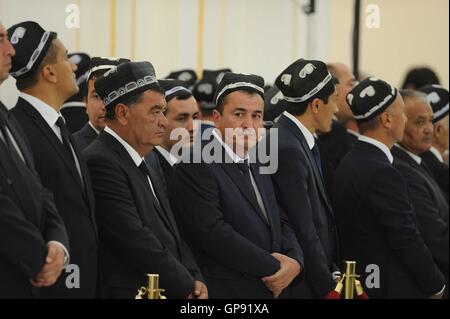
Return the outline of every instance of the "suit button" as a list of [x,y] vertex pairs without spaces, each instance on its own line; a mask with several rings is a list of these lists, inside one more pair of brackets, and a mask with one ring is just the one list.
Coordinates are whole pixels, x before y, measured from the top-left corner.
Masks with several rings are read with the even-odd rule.
[[12,185],[13,183],[11,179],[9,177],[8,179],[7,177],[6,182],[8,185]]

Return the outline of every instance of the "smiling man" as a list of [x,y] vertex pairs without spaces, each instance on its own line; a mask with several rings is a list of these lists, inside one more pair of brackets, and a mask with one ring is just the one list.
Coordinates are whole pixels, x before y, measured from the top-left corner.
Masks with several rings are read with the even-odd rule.
[[107,298],[133,298],[138,287],[145,285],[146,274],[160,274],[160,284],[168,298],[208,298],[208,292],[190,251],[181,238],[163,188],[152,169],[147,166],[144,158],[155,146],[160,144],[168,123],[164,115],[166,104],[163,91],[156,80],[154,68],[150,62],[127,62],[112,69],[95,81],[95,89],[106,107],[106,126],[97,139],[84,152],[92,175],[96,204],[96,216],[99,227],[102,272],[104,277],[101,283]]

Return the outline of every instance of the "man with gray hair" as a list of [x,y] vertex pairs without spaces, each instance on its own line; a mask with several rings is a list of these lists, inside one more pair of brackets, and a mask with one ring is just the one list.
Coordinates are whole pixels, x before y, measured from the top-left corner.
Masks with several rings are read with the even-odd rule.
[[341,162],[337,171],[333,198],[340,235],[343,260],[356,260],[356,272],[362,276],[361,282],[367,283],[368,274],[366,270],[368,266],[376,265],[376,273],[372,272],[372,278],[378,278],[378,282],[373,282],[365,288],[370,298],[441,298],[445,283],[445,279],[435,262],[419,231],[414,208],[411,204],[407,183],[400,172],[393,165],[394,159],[390,150],[395,143],[403,139],[405,124],[407,120],[404,114],[404,104],[402,98],[394,87],[381,80],[371,77],[358,84],[347,96],[347,100],[358,123],[359,129],[362,135],[356,145]]
[[417,91],[405,90],[400,92],[405,102],[405,112],[408,119],[406,126],[403,140],[393,147],[392,152],[394,156],[394,165],[407,181],[410,197],[415,210],[418,228],[436,263],[448,281],[449,267],[449,207],[445,197],[432,175],[431,171],[419,155],[430,149],[433,135],[433,112],[425,94]]

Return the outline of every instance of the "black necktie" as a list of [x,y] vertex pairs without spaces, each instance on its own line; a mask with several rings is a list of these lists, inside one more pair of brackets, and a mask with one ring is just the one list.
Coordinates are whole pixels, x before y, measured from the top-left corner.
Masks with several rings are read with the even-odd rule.
[[253,185],[252,180],[250,174],[250,167],[247,159],[242,162],[240,162],[236,163],[242,174],[245,177],[246,181],[252,192],[253,198],[256,202],[260,208],[261,211],[266,221],[268,221],[268,218],[266,214],[267,214],[263,206],[264,204],[258,200],[258,196],[256,194],[255,186]]
[[72,158],[74,160],[69,134],[65,123],[63,118],[60,116],[56,122],[56,125],[60,128],[62,140],[63,144],[67,151],[71,159]]
[[313,156],[317,167],[319,171],[321,176],[323,176],[322,172],[322,168],[320,152],[318,146],[317,141],[312,149]]
[[[150,174],[149,169],[145,161],[143,160],[141,164],[138,167],[147,180],[148,179],[150,179],[151,182],[153,187],[152,192],[154,198],[160,209],[161,207],[161,206],[156,194],[155,187]],[[147,182],[148,184],[148,181]],[[150,188],[150,185],[149,186]]]
[[0,115],[0,132],[1,132],[7,147],[10,149],[12,149],[12,144],[6,129],[6,121],[2,118],[4,117]]

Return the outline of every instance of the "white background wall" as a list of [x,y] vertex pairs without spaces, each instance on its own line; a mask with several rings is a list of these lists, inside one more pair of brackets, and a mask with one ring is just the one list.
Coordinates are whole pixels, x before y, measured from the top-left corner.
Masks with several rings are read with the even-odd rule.
[[[155,66],[158,76],[163,77],[173,70],[184,68],[194,69],[231,67],[236,72],[261,74],[270,83],[286,66],[299,57],[314,58],[329,61],[340,61],[351,64],[351,34],[353,15],[353,0],[316,0],[318,14],[308,17],[303,12],[302,7],[308,0],[38,0],[0,0],[0,20],[7,27],[22,21],[31,20],[39,22],[44,28],[58,32],[59,36],[70,51],[84,51],[97,56],[118,56],[151,61]],[[423,64],[431,66],[438,72],[444,85],[448,88],[448,0],[363,0],[363,23],[365,18],[364,9],[370,3],[380,6],[381,25],[379,29],[362,28],[361,59],[361,70],[400,85],[407,68]],[[65,24],[68,14],[64,10],[71,2],[80,6],[80,29],[68,29]],[[8,79],[0,88],[0,98],[6,105],[13,106],[17,96],[13,79]],[[199,21],[199,5],[204,1],[204,15],[203,26]],[[203,30],[203,49],[199,55],[200,44],[199,29]],[[115,19],[113,19],[113,9],[115,4]]]

